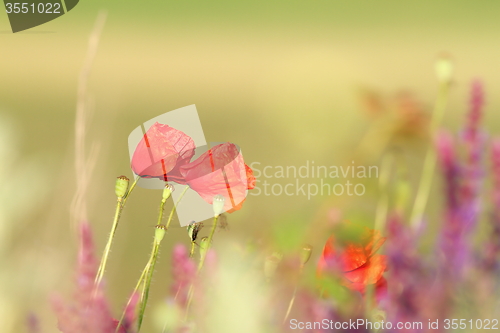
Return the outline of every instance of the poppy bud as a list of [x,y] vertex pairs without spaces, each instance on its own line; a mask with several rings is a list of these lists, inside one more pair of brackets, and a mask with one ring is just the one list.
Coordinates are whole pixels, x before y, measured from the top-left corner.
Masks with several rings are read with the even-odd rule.
[[170,184],[166,184],[164,190],[163,189],[163,194],[162,201],[165,202],[170,196],[174,189],[172,185]]
[[119,176],[121,177],[117,177],[115,188],[115,192],[118,199],[119,200],[121,200],[126,194],[128,189],[129,183],[129,179],[125,176]]
[[264,274],[267,279],[271,279],[274,275],[280,262],[282,259],[282,255],[276,252],[269,256],[267,257],[264,264]]
[[215,195],[213,199],[213,210],[216,217],[224,212],[224,209],[225,197],[221,195]]
[[157,225],[155,231],[155,236],[154,238],[156,243],[160,243],[164,237],[166,232],[166,227],[163,225]]
[[301,265],[305,265],[309,260],[311,256],[312,250],[312,246],[311,246],[307,244],[303,246],[303,247],[300,254]]
[[199,251],[200,253],[200,257],[201,257],[203,261],[204,256],[205,257],[209,247],[208,240],[208,236],[207,238],[206,236],[201,239],[199,247],[200,247]]
[[445,83],[447,84],[451,82],[454,68],[453,69],[453,64],[450,58],[446,56],[442,56],[436,61],[435,65],[435,69],[437,77],[440,82],[441,83]]

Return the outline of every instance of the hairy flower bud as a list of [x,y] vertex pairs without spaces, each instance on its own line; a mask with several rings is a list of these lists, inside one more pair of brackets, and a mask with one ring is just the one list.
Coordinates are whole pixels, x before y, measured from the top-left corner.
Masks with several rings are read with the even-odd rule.
[[215,195],[213,201],[213,210],[216,217],[224,212],[225,197],[221,195]]
[[440,56],[436,62],[435,65],[435,69],[437,77],[440,83],[444,83],[448,84],[451,82],[453,74],[454,68],[453,64],[450,58],[446,56]]
[[119,200],[120,200],[126,195],[129,185],[129,179],[125,176],[119,176],[121,177],[117,177],[115,188],[115,192],[118,199]]
[[311,256],[312,250],[312,246],[311,246],[307,244],[305,245],[304,245],[300,253],[300,255],[301,265],[305,265],[309,260]]
[[174,190],[174,187],[170,184],[166,184],[164,190],[163,189],[163,194],[162,201],[165,202],[169,198],[171,194]]
[[267,257],[264,264],[264,274],[267,279],[271,279],[274,275],[280,262],[281,261],[283,256],[276,252],[272,254],[272,255]]
[[200,250],[199,248],[200,257],[203,258],[205,257],[207,252],[209,248],[208,237],[207,238],[206,236],[202,238],[200,242]]
[[160,243],[164,237],[166,232],[166,226],[164,225],[157,225],[155,231],[155,236],[154,238],[156,243]]

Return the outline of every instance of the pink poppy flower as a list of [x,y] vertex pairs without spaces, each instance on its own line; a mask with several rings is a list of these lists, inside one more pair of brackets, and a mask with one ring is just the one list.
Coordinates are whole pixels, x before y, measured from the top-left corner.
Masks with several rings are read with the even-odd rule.
[[191,137],[180,131],[167,125],[155,123],[146,133],[135,149],[132,159],[131,166],[134,173],[144,178],[158,178],[167,181],[174,181],[180,184],[186,184],[178,169],[189,162],[194,154],[195,144]]
[[246,191],[255,187],[255,179],[252,169],[245,164],[242,156],[236,145],[229,143],[226,143],[215,146],[206,152],[194,161],[180,167],[180,171],[187,184],[201,196],[207,203],[212,204],[214,196],[221,195],[225,197],[224,210],[230,212],[240,209],[246,195]]

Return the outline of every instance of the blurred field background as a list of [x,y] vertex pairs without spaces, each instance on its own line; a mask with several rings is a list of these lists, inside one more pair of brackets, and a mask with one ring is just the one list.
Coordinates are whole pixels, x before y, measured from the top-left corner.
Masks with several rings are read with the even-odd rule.
[[[70,220],[70,204],[75,191],[74,152],[74,131],[77,79],[86,53],[88,38],[99,10],[106,9],[108,15],[90,77],[89,92],[92,107],[88,119],[87,146],[97,144],[100,148],[93,175],[88,187],[88,217],[94,229],[99,253],[102,249],[111,224],[115,205],[114,181],[121,173],[130,176],[127,135],[142,122],[168,111],[195,103],[208,141],[231,141],[242,147],[247,164],[257,161],[264,165],[302,166],[309,160],[321,165],[377,165],[384,146],[376,140],[360,149],[363,136],[378,123],[364,105],[362,91],[377,91],[390,106],[401,91],[411,92],[424,112],[431,113],[437,88],[433,62],[444,51],[454,59],[456,72],[443,127],[459,130],[467,106],[470,79],[482,78],[486,89],[486,128],[491,134],[499,133],[500,49],[500,3],[495,1],[376,1],[233,1],[145,2],[124,0],[120,1],[83,1],[68,15],[28,31],[11,34],[6,14],[0,12],[0,155],[1,159],[0,218],[0,332],[23,332],[27,314],[32,312],[39,316],[44,332],[56,332],[56,321],[47,300],[54,291],[71,295],[77,240]],[[372,222],[377,195],[376,180],[368,183],[367,195],[357,198],[318,196],[309,201],[302,196],[249,196],[242,210],[229,216],[230,230],[219,232],[216,236],[245,244],[251,241],[264,242],[278,230],[314,223],[327,230],[329,208],[340,208],[343,217]],[[125,208],[106,276],[108,290],[116,314],[122,308],[148,256],[161,193],[137,188]],[[164,244],[153,287],[151,309],[168,289],[170,250],[173,243],[188,241],[184,228],[171,229]],[[413,184],[418,180],[422,155],[430,139],[423,128],[423,135],[401,134],[396,140],[412,167]],[[313,261],[317,258],[328,233],[304,236],[314,247]],[[150,321],[146,323],[145,332],[153,331]],[[436,177],[434,185],[437,191],[441,185]],[[429,211],[440,202],[432,200]]]

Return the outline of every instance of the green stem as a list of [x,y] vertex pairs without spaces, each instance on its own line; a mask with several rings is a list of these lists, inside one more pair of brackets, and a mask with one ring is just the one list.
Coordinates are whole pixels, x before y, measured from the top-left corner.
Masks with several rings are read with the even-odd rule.
[[[200,261],[197,269],[197,273],[199,273],[202,269],[203,268],[206,256],[211,246],[212,241],[217,225],[219,215],[215,215],[217,216],[214,216],[214,221],[207,243],[207,249],[202,251]],[[194,286],[192,283],[191,285],[188,292],[188,301],[186,306],[186,310],[185,317],[187,319],[194,292]]]
[[[432,183],[432,180],[437,160],[437,156],[433,146],[432,146],[427,150],[424,162],[423,169],[418,188],[417,193],[410,220],[413,228],[417,228],[421,222],[427,203]],[[441,83],[437,99],[435,104],[430,126],[431,137],[433,138],[436,131],[442,119],[447,104],[449,88],[449,84],[448,82]]]
[[385,226],[387,215],[389,203],[388,189],[387,186],[389,182],[390,177],[393,158],[391,154],[387,154],[389,155],[384,156],[381,165],[381,172],[379,180],[379,198],[376,209],[375,228],[377,230],[382,230]]
[[[160,210],[157,223],[157,226],[160,226],[161,224],[161,222],[163,217],[164,207],[166,201],[162,200],[160,206]],[[174,209],[172,209],[173,212],[175,208],[174,206]]]
[[195,242],[191,242],[191,246],[189,256],[191,258],[193,258],[195,250],[195,246],[196,244]]
[[295,300],[298,287],[297,284],[294,289],[294,291],[291,300],[290,300],[288,308],[283,321],[283,324],[285,324],[287,319],[288,319],[289,315],[290,314],[293,307],[294,302]]
[[[181,194],[178,199],[170,213],[168,220],[167,219],[166,229],[168,229],[173,218],[173,214],[174,214],[178,205],[188,189],[189,189],[189,186],[186,186]],[[159,218],[158,225],[160,225],[160,220]]]
[[125,206],[125,204],[129,196],[132,192],[133,190],[136,186],[138,182],[141,177],[137,176],[127,192],[123,199],[123,205],[121,206]]
[[144,279],[148,269],[151,262],[149,261],[145,268],[144,268],[138,281],[134,289],[131,297],[128,301],[123,313],[122,314],[119,321],[115,331],[115,333],[117,333],[123,322],[123,320],[126,314],[127,309],[130,304],[132,300],[132,299],[139,289],[141,285],[144,281]]
[[113,222],[110,234],[109,235],[107,243],[105,247],[101,261],[94,282],[95,286],[99,285],[103,277],[107,262],[109,254],[112,244],[117,228],[122,209],[122,204],[121,200],[118,200],[117,203]]
[[218,216],[214,216],[214,221],[207,243],[207,248],[204,252],[203,250],[198,267],[198,272],[200,272],[203,267],[207,253],[211,246],[213,237],[215,233],[215,231],[217,227],[218,217],[220,216],[216,215]]
[[[154,271],[156,263],[158,258],[159,250],[162,238],[158,240],[155,236],[155,238],[151,255],[147,265],[145,269],[146,271],[146,278],[141,296],[141,303],[139,311],[138,320],[138,327],[137,332],[139,332],[142,325],[144,315],[149,295],[149,292]],[[157,226],[166,231],[169,227],[174,215],[177,206],[189,187],[190,186],[186,186],[171,210],[168,220],[165,226],[161,228],[164,209],[164,205],[167,200],[162,200],[160,207],[159,218],[158,216]]]
[[[294,291],[291,299],[288,306],[287,311],[283,320],[283,324],[285,324],[290,314],[293,307],[297,292],[298,287],[297,283],[294,288]],[[302,270],[302,268],[300,272],[301,274]]]
[[108,259],[111,248],[123,209],[127,200],[127,199],[135,187],[140,177],[136,177],[132,185],[123,198],[118,198],[115,213],[111,230],[107,243],[105,247],[101,261],[95,278],[94,284],[96,287],[100,284],[104,274]]
[[141,296],[141,303],[139,311],[138,322],[138,332],[139,332],[142,324],[145,311],[149,295],[149,292],[153,275],[159,252],[160,242],[155,241],[153,247],[151,257],[146,268],[146,279],[144,284],[144,288],[143,292]]
[[[283,323],[284,325],[289,316],[293,307],[297,292],[298,288],[298,281],[296,285],[295,283],[294,291],[288,307],[287,311],[283,320]],[[301,278],[304,267],[304,264],[303,263],[300,267],[299,274],[299,278],[300,276]]]

